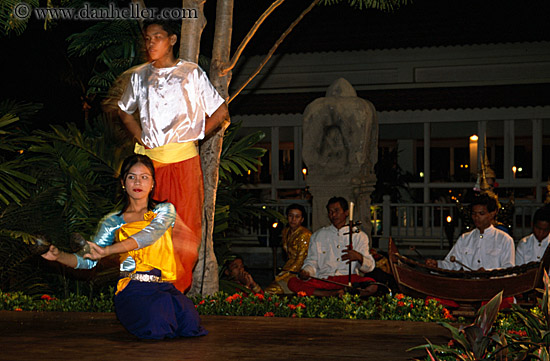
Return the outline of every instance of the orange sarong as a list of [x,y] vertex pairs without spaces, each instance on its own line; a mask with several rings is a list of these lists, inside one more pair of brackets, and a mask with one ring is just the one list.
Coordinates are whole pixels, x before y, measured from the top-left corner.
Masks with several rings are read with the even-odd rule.
[[156,184],[154,196],[156,200],[169,202],[174,205],[178,216],[173,229],[173,237],[174,251],[177,263],[177,279],[174,284],[181,292],[185,292],[191,285],[192,279],[192,272],[198,257],[198,251],[202,237],[202,210],[204,198],[203,177],[199,155],[176,163],[162,163],[154,160],[156,179]]

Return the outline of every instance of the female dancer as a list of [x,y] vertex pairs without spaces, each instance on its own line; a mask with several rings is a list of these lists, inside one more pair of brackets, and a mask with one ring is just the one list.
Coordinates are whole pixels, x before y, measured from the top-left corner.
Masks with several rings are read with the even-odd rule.
[[140,338],[149,339],[159,339],[183,336],[199,336],[207,333],[200,324],[200,318],[192,302],[172,285],[176,278],[176,259],[174,255],[172,240],[172,228],[176,218],[175,207],[169,203],[161,203],[153,200],[155,181],[154,167],[149,157],[141,155],[132,155],[125,160],[121,168],[120,179],[126,203],[122,211],[111,213],[104,217],[92,242],[87,242],[91,249],[83,256],[63,252],[53,245],[43,257],[48,260],[59,262],[70,267],[88,269],[94,267],[99,259],[114,254],[120,254],[121,266],[121,277],[118,282],[114,300],[117,318],[128,331]]

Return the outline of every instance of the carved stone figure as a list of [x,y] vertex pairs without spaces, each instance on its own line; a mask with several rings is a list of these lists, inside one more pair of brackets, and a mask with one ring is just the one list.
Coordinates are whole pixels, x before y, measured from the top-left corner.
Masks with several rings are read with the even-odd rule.
[[355,89],[347,80],[339,78],[327,89],[326,96],[315,100],[307,106],[304,113],[303,134],[303,159],[308,169],[307,183],[313,198],[313,218],[312,229],[315,230],[327,224],[325,204],[332,196],[341,196],[357,205],[354,220],[361,220],[366,231],[370,234],[370,195],[376,181],[374,166],[377,161],[378,124],[375,109],[372,103],[357,96]]

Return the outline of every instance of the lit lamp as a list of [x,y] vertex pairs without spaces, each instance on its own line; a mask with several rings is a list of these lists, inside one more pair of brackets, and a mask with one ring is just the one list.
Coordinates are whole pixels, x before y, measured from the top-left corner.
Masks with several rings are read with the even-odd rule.
[[515,166],[512,167],[513,176],[514,180],[516,177],[517,167]]
[[302,171],[304,180],[306,180],[307,174],[308,173],[307,168],[303,167],[305,168],[302,168]]
[[272,226],[269,230],[269,238],[270,236],[269,244],[271,247],[272,251],[273,273],[273,278],[274,276],[275,278],[278,273],[277,266],[277,248],[279,244],[279,242],[277,232],[277,228],[279,224],[278,221],[274,221],[276,222],[273,222]]
[[444,230],[447,238],[449,242],[449,247],[452,248],[454,239],[454,226],[452,217],[450,215],[446,217],[446,221],[444,226]]
[[470,169],[470,174],[477,175],[478,169],[478,136],[474,134],[474,135],[470,136],[469,141],[469,147]]

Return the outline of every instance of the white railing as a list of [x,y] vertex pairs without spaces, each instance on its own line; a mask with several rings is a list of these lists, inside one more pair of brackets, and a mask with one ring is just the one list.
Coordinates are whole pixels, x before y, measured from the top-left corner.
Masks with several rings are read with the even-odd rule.
[[[380,237],[381,243],[385,245],[390,237],[411,245],[437,246],[442,249],[455,241],[462,231],[462,221],[456,204],[436,203],[391,203],[389,196],[385,196],[382,204],[372,204],[371,216],[373,224],[373,237]],[[516,201],[513,219],[513,236],[516,241],[531,232],[531,221],[534,213],[543,204],[528,202]],[[450,216],[450,223],[446,220]]]
[[[371,219],[373,226],[372,236],[379,239],[379,248],[386,250],[390,236],[401,244],[431,247],[441,249],[448,248],[458,237],[463,227],[462,221],[456,204],[438,203],[391,203],[389,196],[385,196],[383,203],[371,205]],[[280,232],[283,226],[280,222],[276,230],[272,226],[276,219],[268,216],[258,216],[250,219],[238,230],[238,242],[253,245],[271,246],[280,240]],[[520,201],[516,201],[513,222],[513,236],[516,241],[531,232],[531,221],[535,211],[543,204]],[[311,222],[311,206],[305,201],[292,201],[262,204],[258,205],[267,209],[275,210],[284,215],[287,206],[294,202],[306,207],[307,216],[303,226],[310,228]],[[446,221],[448,216],[451,216],[450,222]]]

